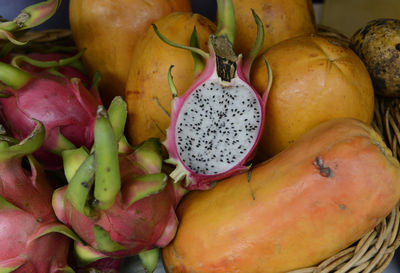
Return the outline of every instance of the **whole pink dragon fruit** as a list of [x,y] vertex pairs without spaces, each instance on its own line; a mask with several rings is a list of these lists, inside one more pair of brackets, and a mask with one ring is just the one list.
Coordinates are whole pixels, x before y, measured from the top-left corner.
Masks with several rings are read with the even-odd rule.
[[101,102],[97,92],[87,90],[79,79],[46,73],[29,73],[15,66],[0,62],[0,80],[9,87],[3,90],[3,98],[0,98],[1,116],[5,125],[14,137],[20,140],[26,137],[35,125],[35,120],[40,120],[44,125],[47,132],[43,146],[33,154],[46,170],[62,169],[62,161],[60,154],[62,150],[83,146],[90,148],[93,143],[93,130],[97,107]]
[[98,111],[94,131],[94,146],[91,152],[87,152],[84,148],[63,151],[65,175],[70,184],[56,190],[53,196],[53,206],[59,220],[72,228],[85,244],[75,244],[76,253],[81,266],[106,257],[124,257],[139,254],[145,267],[149,271],[154,270],[158,260],[158,253],[157,248],[167,245],[174,237],[177,226],[177,219],[174,210],[184,193],[183,189],[168,182],[167,175],[161,172],[162,165],[161,144],[158,139],[149,139],[137,147],[131,148],[123,134],[127,114],[125,101],[118,97],[113,100],[107,113],[101,105]]
[[153,27],[160,38],[165,42],[173,46],[190,50],[206,59],[206,65],[202,72],[197,74],[191,87],[180,97],[176,97],[177,92],[172,82],[171,68],[168,75],[173,97],[170,125],[167,131],[167,138],[164,143],[169,153],[170,157],[167,162],[177,165],[176,169],[170,175],[176,182],[185,178],[184,186],[190,190],[198,189],[204,190],[213,186],[215,181],[248,170],[246,165],[253,156],[263,130],[265,105],[272,76],[267,61],[269,85],[262,99],[249,83],[249,74],[251,65],[263,42],[263,26],[257,15],[252,11],[258,27],[258,35],[254,48],[244,61],[241,55],[236,55],[233,49],[233,43],[235,36],[235,21],[232,2],[227,0],[218,0],[218,23],[216,35],[211,35],[209,39],[210,55],[197,48],[178,45],[170,41],[159,33],[155,25]]
[[[64,225],[58,222],[51,205],[52,189],[46,180],[46,176],[41,167],[30,154],[42,144],[44,139],[44,129],[42,123],[37,123],[36,127],[27,138],[19,143],[12,139],[0,135],[0,224],[1,228],[0,239],[2,246],[0,250],[0,272],[30,273],[49,273],[74,272],[67,264],[67,259],[70,241],[66,235],[77,240],[76,235]],[[26,157],[31,168],[24,168],[21,161]]]

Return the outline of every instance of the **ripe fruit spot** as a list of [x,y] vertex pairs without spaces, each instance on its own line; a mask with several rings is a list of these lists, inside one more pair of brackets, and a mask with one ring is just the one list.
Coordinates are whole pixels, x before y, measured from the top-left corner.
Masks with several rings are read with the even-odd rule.
[[347,209],[346,205],[342,204],[340,204],[338,205],[339,209],[344,210],[345,210]]
[[328,167],[324,165],[323,159],[321,157],[317,156],[313,162],[314,166],[316,166],[319,171],[320,175],[324,177],[333,177],[334,175],[333,171]]

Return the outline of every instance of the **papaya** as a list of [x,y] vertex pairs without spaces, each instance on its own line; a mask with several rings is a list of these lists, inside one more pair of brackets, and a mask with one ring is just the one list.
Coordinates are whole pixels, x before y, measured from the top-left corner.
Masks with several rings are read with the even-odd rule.
[[376,226],[389,213],[400,199],[400,166],[379,135],[367,124],[355,119],[347,118],[338,118],[321,123],[302,136],[292,145],[266,162],[258,164],[247,173],[231,177],[219,182],[213,189],[206,191],[193,191],[186,195],[176,211],[180,222],[176,237],[162,252],[164,264],[167,272],[268,272],[284,272],[315,265],[351,245]]
[[265,58],[269,62],[273,75],[273,79],[265,110],[265,118],[263,135],[260,141],[258,156],[261,161],[273,156],[290,145],[298,138],[313,127],[325,120],[336,118],[356,118],[368,124],[372,123],[374,112],[374,90],[371,78],[365,65],[362,61],[353,51],[336,40],[318,35],[305,35],[285,40],[271,47],[256,59],[252,67],[251,76],[251,82],[255,89],[262,94],[266,88],[268,82]]
[[[131,63],[128,76],[125,92],[128,110],[127,133],[129,141],[134,145],[138,145],[149,137],[155,137],[165,141],[166,135],[166,131],[170,122],[170,118],[172,95],[168,81],[168,71],[171,65],[173,65],[173,80],[178,92],[178,96],[184,93],[192,85],[194,78],[194,61],[192,55],[189,51],[172,47],[161,40],[156,34],[153,28],[149,28],[141,39],[137,44],[132,54],[134,62]],[[154,22],[160,32],[169,39],[178,44],[189,45],[192,33],[195,27],[198,36],[199,46],[203,51],[208,51],[208,38],[210,34],[215,32],[216,26],[212,21],[203,15],[189,12],[174,12]]]
[[134,0],[69,0],[69,21],[74,41],[79,50],[86,49],[82,58],[91,75],[98,71],[102,76],[99,87],[100,94],[105,105],[109,104],[115,96],[125,96],[125,87],[131,62],[136,61],[132,57],[133,50],[144,34],[153,22],[173,12],[179,11],[186,12],[192,12],[190,0],[154,0],[150,1]]
[[265,35],[263,44],[260,53],[283,40],[303,35],[316,33],[316,22],[314,8],[311,0],[233,0],[236,26],[236,32],[235,51],[243,54],[247,56],[252,48],[256,39],[257,27],[253,19],[251,9],[259,16],[263,24]]

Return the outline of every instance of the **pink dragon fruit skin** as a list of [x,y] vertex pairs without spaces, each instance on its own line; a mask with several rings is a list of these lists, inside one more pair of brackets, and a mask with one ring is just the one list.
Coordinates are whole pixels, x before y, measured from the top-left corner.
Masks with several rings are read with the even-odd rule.
[[[98,226],[107,231],[112,241],[117,242],[121,247],[120,249],[110,252],[98,250],[99,252],[111,257],[125,257],[135,255],[142,251],[157,247],[164,247],[171,241],[177,228],[177,220],[175,215],[174,192],[171,184],[169,182],[163,191],[155,195],[151,195],[134,203],[134,204],[128,207],[122,200],[122,194],[117,196],[114,204],[110,209],[98,212],[95,220],[83,214],[73,207],[72,204],[64,201],[61,212],[57,200],[62,200],[65,195],[66,187],[56,191],[58,197],[52,202],[58,218],[65,224],[73,229],[75,233],[79,235],[82,240],[95,249],[101,248],[96,241],[93,229],[94,225]],[[132,179],[131,182],[136,183]]]
[[[85,146],[89,148],[93,145],[93,130],[97,107],[100,103],[98,96],[86,89],[78,78],[73,78],[61,77],[48,74],[41,74],[37,77],[16,68],[0,62],[1,66],[17,72],[19,76],[21,73],[25,79],[17,85],[16,90],[9,88],[10,96],[4,98],[0,98],[1,112],[0,113],[4,123],[14,137],[20,140],[26,137],[35,125],[34,120],[39,120],[44,124],[46,131],[46,137],[43,146],[33,154],[45,169],[52,170],[62,169],[62,160],[59,155],[63,149],[75,146]],[[6,79],[0,78],[5,84],[11,84]]]
[[[120,123],[125,124],[127,114],[126,105],[119,96],[113,100],[107,114],[101,105],[98,111],[95,128],[95,144],[90,154],[81,149],[63,151],[64,167],[69,184],[56,190],[53,195],[53,208],[59,220],[71,228],[86,244],[75,243],[75,248],[81,267],[107,257],[120,258],[138,254],[144,256],[148,253],[159,255],[154,249],[166,246],[174,237],[178,224],[175,210],[185,191],[178,185],[174,185],[169,182],[167,175],[161,172],[162,167],[161,144],[158,139],[149,139],[135,148],[130,147],[123,135],[123,126],[111,122],[116,120]],[[150,265],[143,262],[145,267],[152,271],[158,259],[153,257]],[[109,146],[118,145],[118,150],[113,150],[114,155],[109,154]],[[116,166],[103,165],[103,161],[112,163],[117,162]],[[108,134],[107,130],[113,132],[109,138],[103,136]],[[103,176],[107,176],[105,184],[101,184]],[[124,117],[115,119],[115,112]],[[115,179],[108,175],[112,172],[116,173]],[[120,107],[115,111],[115,103],[120,103]],[[99,123],[105,123],[107,127],[100,127]],[[103,198],[103,193],[111,198]],[[73,162],[81,163],[73,166]],[[102,169],[108,171],[102,174]],[[95,193],[99,188],[101,193]]]
[[[52,189],[46,180],[45,174],[35,159],[29,154],[40,146],[44,139],[44,128],[40,123],[25,141],[8,147],[3,140],[0,150],[0,171],[1,175],[0,186],[0,240],[2,244],[0,251],[0,271],[22,273],[30,272],[35,273],[50,272],[48,273],[74,272],[67,264],[67,257],[71,240],[66,235],[78,239],[66,226],[59,223],[51,206]],[[22,158],[27,154],[30,164],[30,170],[24,169],[21,165]]]
[[262,24],[257,15],[252,11],[258,27],[258,35],[256,43],[251,53],[244,61],[241,55],[237,56],[233,51],[234,29],[234,19],[232,2],[228,0],[218,0],[219,21],[216,35],[210,35],[209,46],[210,55],[197,48],[181,46],[168,40],[158,32],[157,28],[153,25],[156,32],[163,41],[173,46],[190,50],[206,59],[206,64],[203,71],[199,72],[192,85],[181,97],[176,97],[176,92],[172,82],[171,69],[168,76],[174,99],[172,100],[170,125],[167,131],[167,137],[163,144],[169,152],[169,158],[167,162],[176,165],[176,169],[170,174],[175,182],[185,179],[184,186],[189,190],[206,190],[212,187],[219,180],[248,170],[249,166],[245,165],[253,158],[258,143],[261,137],[264,124],[265,106],[272,78],[272,74],[267,61],[269,83],[267,89],[262,98],[249,83],[249,76],[251,65],[258,52],[263,40],[263,31]]

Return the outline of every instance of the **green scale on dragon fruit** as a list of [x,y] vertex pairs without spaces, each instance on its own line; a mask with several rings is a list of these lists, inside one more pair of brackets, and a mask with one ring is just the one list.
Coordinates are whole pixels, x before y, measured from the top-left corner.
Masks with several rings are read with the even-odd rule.
[[[57,68],[78,62],[83,51],[74,56],[54,61],[41,61],[35,60],[25,55],[15,55],[9,64],[0,61],[0,81],[5,85],[2,90],[0,101],[1,110],[0,112],[3,122],[14,137],[20,140],[26,137],[35,125],[35,120],[40,120],[44,125],[47,132],[43,146],[33,154],[46,170],[53,170],[62,169],[62,163],[61,152],[66,149],[84,146],[90,149],[93,144],[93,129],[96,116],[97,106],[102,103],[97,91],[98,77],[94,78],[94,85],[89,89],[85,87],[80,79],[75,77],[71,78],[58,72]],[[38,72],[27,72],[28,70],[33,71],[32,65],[39,68]],[[27,71],[22,70],[19,66],[24,67]]]
[[120,97],[115,97],[107,112],[103,106],[99,106],[94,128],[94,146],[90,151],[83,147],[76,149],[62,151],[65,175],[69,184],[56,190],[53,195],[53,207],[59,220],[67,224],[85,243],[75,242],[75,251],[80,266],[84,267],[96,261],[107,257],[120,258],[138,254],[148,272],[153,271],[158,261],[158,248],[166,246],[174,237],[178,224],[175,209],[182,196],[187,191],[178,185],[170,183],[166,174],[162,172],[163,163],[161,152],[161,144],[159,140],[151,138],[140,145],[135,147],[131,147],[123,134],[127,115],[126,102]]
[[[2,244],[0,251],[0,272],[30,273],[49,273],[74,272],[72,268],[67,265],[67,260],[71,239],[80,240],[71,230],[57,220],[51,205],[53,191],[46,178],[44,171],[31,154],[41,146],[45,137],[44,127],[40,122],[36,122],[36,126],[28,137],[20,142],[8,136],[0,135],[0,224],[1,228],[0,237]],[[27,158],[28,167],[21,163]]]
[[[84,53],[84,51],[77,53],[72,53],[55,48],[53,49],[58,51],[51,52],[38,52],[16,53],[12,53],[6,56],[4,61],[16,66],[29,73],[39,76],[42,74],[55,74],[62,77],[73,78],[78,78],[86,88],[90,88],[91,85],[90,78],[87,71],[80,58]],[[46,47],[50,50],[50,46]]]
[[[258,32],[254,47],[246,58],[236,54],[233,49],[233,45],[235,38],[235,21],[232,2],[227,0],[218,0],[218,22],[216,34],[209,37],[209,54],[201,50],[196,46],[185,46],[177,44],[169,40],[160,33],[155,25],[153,25],[155,31],[160,38],[169,45],[191,51],[195,61],[195,80],[191,87],[181,96],[177,98],[177,92],[173,82],[170,68],[168,74],[168,78],[173,98],[170,125],[167,131],[167,138],[164,143],[169,153],[169,158],[166,162],[176,165],[176,169],[169,175],[177,182],[184,180],[183,185],[190,190],[206,190],[212,187],[219,180],[248,170],[250,165],[246,165],[253,157],[262,133],[264,122],[265,106],[272,79],[272,74],[267,61],[265,60],[268,70],[268,83],[266,91],[262,98],[249,83],[249,75],[252,63],[261,47],[264,39],[263,25],[258,16],[252,10],[257,26]],[[197,40],[195,29],[192,36],[193,41]],[[205,65],[200,57],[206,60]]]

